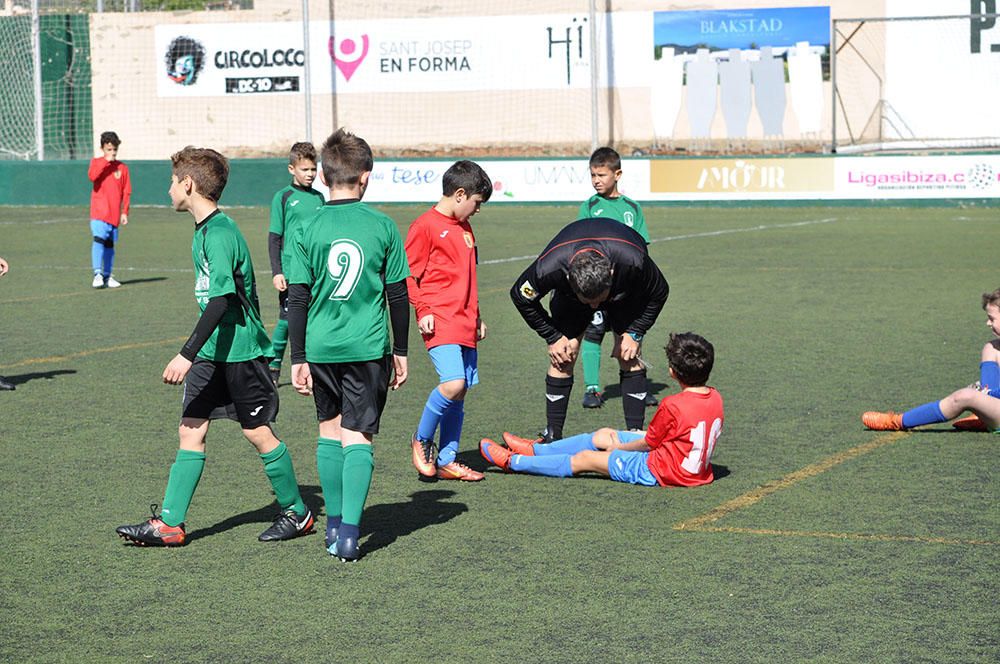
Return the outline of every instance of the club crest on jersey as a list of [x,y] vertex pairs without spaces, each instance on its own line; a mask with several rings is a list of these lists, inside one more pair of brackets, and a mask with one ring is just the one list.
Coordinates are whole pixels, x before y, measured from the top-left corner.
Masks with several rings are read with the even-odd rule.
[[522,296],[528,300],[533,300],[538,297],[538,293],[528,281],[526,281],[520,286],[519,291]]
[[468,248],[472,249],[474,246],[474,238],[470,232],[463,232],[463,238]]

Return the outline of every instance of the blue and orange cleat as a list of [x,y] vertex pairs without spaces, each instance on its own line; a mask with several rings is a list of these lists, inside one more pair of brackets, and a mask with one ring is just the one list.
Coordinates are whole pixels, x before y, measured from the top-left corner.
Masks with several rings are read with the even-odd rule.
[[505,471],[510,473],[510,461],[512,456],[512,452],[506,448],[501,446],[490,440],[483,438],[480,443],[480,453],[488,462],[499,467]]
[[893,412],[868,411],[863,414],[861,419],[864,426],[871,430],[892,431],[898,431],[904,429],[902,422],[902,414]]
[[518,454],[526,456],[535,456],[534,445],[543,442],[543,438],[530,439],[524,438],[507,432],[503,432],[502,437],[503,441],[507,448],[511,450],[514,454]]
[[411,440],[412,463],[422,477],[432,478],[436,477],[437,471],[435,461],[436,453],[434,441],[420,439],[414,434]]

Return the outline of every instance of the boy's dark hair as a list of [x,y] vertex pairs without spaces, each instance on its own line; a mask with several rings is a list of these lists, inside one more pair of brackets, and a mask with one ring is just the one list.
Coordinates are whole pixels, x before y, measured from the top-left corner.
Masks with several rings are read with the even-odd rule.
[[294,166],[303,159],[307,159],[315,163],[317,162],[317,152],[314,145],[310,142],[296,142],[291,146],[289,154],[289,164]]
[[588,299],[592,299],[610,289],[612,282],[612,268],[610,260],[604,255],[592,250],[583,250],[575,255],[570,261],[568,271],[568,279],[570,287],[576,295]]
[[695,387],[704,386],[707,382],[714,363],[714,346],[701,336],[691,332],[685,333],[671,333],[665,349],[669,365],[674,371],[678,380],[686,386]]
[[214,202],[218,201],[228,181],[229,169],[229,162],[223,155],[213,149],[188,146],[171,156],[172,168],[172,173],[179,179],[189,175],[195,185],[197,192],[202,196]]
[[102,148],[105,145],[110,143],[116,148],[120,145],[121,141],[117,134],[113,131],[106,131],[101,134],[100,139],[100,144]]
[[984,311],[988,305],[1000,306],[1000,288],[990,293],[984,293],[982,296],[982,306]]
[[589,165],[591,168],[604,166],[613,171],[621,170],[621,158],[618,152],[609,147],[602,147],[595,150],[590,157]]
[[470,196],[477,194],[481,195],[483,203],[488,201],[493,191],[492,181],[482,167],[470,160],[459,160],[447,169],[442,178],[443,196],[452,196],[460,187]]
[[327,185],[332,188],[338,185],[353,185],[358,183],[362,174],[372,170],[374,164],[372,151],[368,143],[362,138],[348,132],[344,128],[340,128],[325,140],[322,146],[320,155],[324,177]]

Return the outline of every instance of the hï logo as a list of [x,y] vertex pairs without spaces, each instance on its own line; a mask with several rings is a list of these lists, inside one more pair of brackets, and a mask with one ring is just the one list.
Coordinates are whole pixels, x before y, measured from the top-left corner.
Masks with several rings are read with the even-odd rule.
[[185,86],[193,85],[196,81],[204,66],[205,56],[205,48],[201,43],[189,37],[181,36],[176,38],[170,43],[165,56],[165,61],[168,77],[177,84]]

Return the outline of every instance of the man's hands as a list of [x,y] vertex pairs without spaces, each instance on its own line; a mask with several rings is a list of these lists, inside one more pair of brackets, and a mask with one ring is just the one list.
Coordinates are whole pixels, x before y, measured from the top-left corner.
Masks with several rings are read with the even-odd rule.
[[162,376],[163,382],[168,384],[177,385],[183,383],[185,377],[192,365],[191,361],[178,354],[170,361],[164,370]]
[[418,319],[418,329],[421,334],[426,336],[434,333],[434,318],[433,314],[428,314]]
[[640,349],[640,343],[631,337],[628,333],[620,335],[619,353],[620,359],[625,362],[629,362],[638,357]]
[[564,370],[572,365],[576,358],[579,351],[579,347],[580,343],[578,339],[569,339],[562,335],[560,338],[548,346],[548,352],[552,366],[560,370]]

